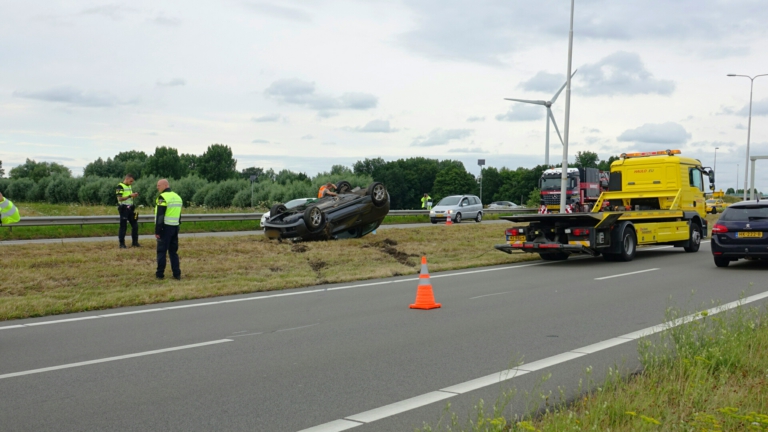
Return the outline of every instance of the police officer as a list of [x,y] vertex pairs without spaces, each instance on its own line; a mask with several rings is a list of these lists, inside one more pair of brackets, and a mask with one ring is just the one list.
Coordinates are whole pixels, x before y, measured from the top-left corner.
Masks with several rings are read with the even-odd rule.
[[166,253],[169,256],[174,279],[180,280],[181,274],[178,253],[178,237],[181,213],[183,202],[180,196],[171,190],[167,179],[160,179],[157,184],[157,188],[160,193],[156,200],[155,213],[155,236],[157,240],[157,264],[156,279],[163,279],[166,265]]
[[0,225],[9,225],[17,222],[21,219],[20,214],[17,207],[8,199],[3,197],[3,196],[0,192]]
[[116,192],[118,204],[118,209],[120,217],[119,238],[119,248],[126,248],[125,241],[125,237],[127,229],[127,224],[131,223],[131,229],[132,247],[140,247],[138,242],[139,230],[137,220],[138,215],[135,211],[134,199],[139,195],[131,190],[134,179],[132,174],[126,174],[123,182],[118,185]]

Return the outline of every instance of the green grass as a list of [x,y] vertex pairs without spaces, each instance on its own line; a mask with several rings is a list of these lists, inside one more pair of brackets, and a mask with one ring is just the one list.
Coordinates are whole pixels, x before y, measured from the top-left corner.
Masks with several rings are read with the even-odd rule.
[[[768,321],[765,310],[741,306],[729,312],[709,317],[702,313],[702,319],[663,331],[659,338],[641,340],[637,347],[643,371],[628,377],[617,368],[611,368],[602,382],[594,382],[589,367],[585,372],[585,384],[576,390],[572,398],[566,397],[566,389],[559,388],[559,401],[552,404],[551,392],[520,392],[528,398],[529,413],[513,413],[508,408],[519,392],[515,390],[506,391],[489,413],[481,400],[468,420],[462,421],[448,409],[445,418],[435,426],[425,425],[421,432],[442,431],[601,431],[768,431]],[[668,309],[669,321],[686,315],[675,309]],[[546,374],[540,381],[544,382],[552,375]]]

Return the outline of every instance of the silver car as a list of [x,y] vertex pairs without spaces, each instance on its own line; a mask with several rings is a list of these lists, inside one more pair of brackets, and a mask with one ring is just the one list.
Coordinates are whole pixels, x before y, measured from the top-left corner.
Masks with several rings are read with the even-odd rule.
[[465,219],[473,219],[477,222],[481,222],[483,215],[483,210],[481,202],[477,196],[471,195],[456,195],[446,197],[441,200],[430,210],[430,221],[434,224],[446,221],[449,217],[454,223],[459,223]]
[[[312,201],[316,201],[316,198],[300,198],[289,201],[285,203],[285,208],[289,209],[300,206]],[[262,215],[260,222],[260,226],[264,231],[264,224],[266,220],[268,220],[271,214],[269,210]]]
[[487,207],[490,209],[514,209],[523,208],[523,206],[518,205],[514,203],[511,201],[494,201]]

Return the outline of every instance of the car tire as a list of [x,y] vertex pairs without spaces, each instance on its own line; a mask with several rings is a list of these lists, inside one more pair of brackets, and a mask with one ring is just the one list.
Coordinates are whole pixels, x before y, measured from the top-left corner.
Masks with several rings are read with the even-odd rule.
[[563,261],[568,259],[569,255],[568,253],[560,252],[549,252],[547,253],[539,253],[541,259],[547,261]]
[[714,257],[714,262],[717,267],[728,267],[731,259],[719,257]]
[[347,181],[341,181],[336,184],[336,193],[341,194],[349,193],[352,189],[352,188],[351,184]]
[[270,212],[270,218],[286,212],[287,210],[286,206],[282,204],[276,204],[271,207]]
[[454,220],[454,223],[461,223],[462,218],[461,213],[457,213]]
[[431,218],[430,221],[433,224],[437,224],[438,222],[436,218]]
[[482,216],[483,218],[482,212],[478,212],[476,217],[475,220],[478,224],[479,223],[482,221]]
[[316,233],[322,230],[326,223],[326,219],[325,214],[318,206],[312,205],[307,208],[304,213],[303,216],[304,221],[307,228],[311,233]]
[[625,227],[624,231],[622,232],[620,244],[621,252],[617,256],[618,261],[628,262],[633,260],[636,254],[637,248],[637,237],[634,229],[629,227]]
[[365,194],[371,197],[371,201],[376,207],[380,207],[387,203],[388,197],[387,191],[385,186],[380,182],[374,182],[369,185]]
[[701,242],[702,232],[701,227],[696,223],[692,222],[690,226],[690,232],[689,237],[691,244],[690,246],[684,247],[684,250],[689,253],[696,252],[699,250]]

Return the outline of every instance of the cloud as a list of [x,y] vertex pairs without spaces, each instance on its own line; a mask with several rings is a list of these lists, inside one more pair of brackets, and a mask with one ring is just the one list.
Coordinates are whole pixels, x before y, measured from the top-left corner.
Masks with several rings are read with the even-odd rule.
[[587,127],[582,127],[581,132],[584,133],[601,133],[600,129]]
[[270,143],[270,141],[262,139],[256,139],[252,141],[252,143],[257,144],[266,144]]
[[466,122],[481,122],[485,121],[485,117],[483,116],[481,117],[477,116],[474,116],[467,118]]
[[706,59],[717,60],[734,57],[740,57],[749,56],[751,49],[747,46],[707,46],[707,47],[699,51],[699,57]]
[[645,124],[635,129],[626,130],[616,138],[621,142],[632,142],[662,144],[683,144],[691,138],[691,134],[687,132],[683,126],[677,123],[671,122],[660,124]]
[[300,138],[300,139],[305,140],[310,140],[314,138],[312,135],[305,135]]
[[266,15],[271,17],[298,22],[308,23],[312,21],[312,15],[300,9],[267,3],[259,2],[246,2],[245,6],[249,9],[258,14]]
[[579,90],[585,94],[594,96],[624,94],[624,95],[649,94],[671,95],[675,89],[675,83],[670,80],[663,80],[655,79],[651,73],[646,70],[638,54],[621,51],[618,51],[593,64],[588,64],[581,67],[578,80],[581,84]]
[[186,85],[186,81],[182,78],[175,78],[168,81],[157,81],[156,85],[162,87],[171,87],[182,86]]
[[744,124],[740,123],[734,126],[735,129],[740,130],[746,130],[747,128]]
[[174,17],[170,17],[160,14],[150,20],[151,23],[162,26],[177,26],[181,24],[181,19]]
[[429,133],[427,137],[417,137],[411,144],[411,146],[418,147],[427,147],[443,145],[448,143],[453,140],[463,139],[473,134],[474,130],[464,129],[451,129],[447,130],[439,129],[435,129]]
[[251,120],[254,122],[260,123],[265,122],[277,122],[282,120],[286,120],[285,117],[284,117],[279,114],[269,114],[258,117],[253,117]]
[[466,148],[467,147],[463,148],[458,148],[450,149],[449,148],[448,153],[481,153],[485,154],[490,152],[484,150],[480,147]]
[[119,4],[107,4],[86,9],[80,13],[84,15],[99,15],[107,17],[114,20],[122,20],[127,14],[139,12],[135,9]]
[[12,96],[23,98],[51,102],[63,103],[71,105],[86,107],[110,107],[122,104],[115,95],[105,92],[84,91],[70,86],[62,86],[38,91],[14,91]]
[[370,133],[392,133],[397,131],[399,129],[395,129],[390,126],[390,122],[387,120],[372,120],[367,123],[361,127],[349,128],[345,128],[345,130],[361,132]]
[[339,115],[339,113],[338,112],[321,110],[317,114],[317,118],[322,120],[323,119],[331,118]]
[[544,118],[546,111],[544,107],[525,103],[513,102],[513,104],[506,114],[500,114],[495,116],[496,120],[513,122],[518,121],[526,121],[539,120]]
[[518,87],[528,91],[534,91],[545,92],[554,94],[566,81],[565,74],[554,74],[543,71],[540,71],[533,77],[527,81],[520,83]]
[[285,103],[298,105],[321,111],[336,110],[340,109],[363,110],[377,107],[378,100],[376,96],[367,93],[351,92],[345,93],[337,97],[321,94],[315,92],[315,83],[304,81],[297,79],[282,79],[272,83],[264,92],[266,96],[280,101]]

